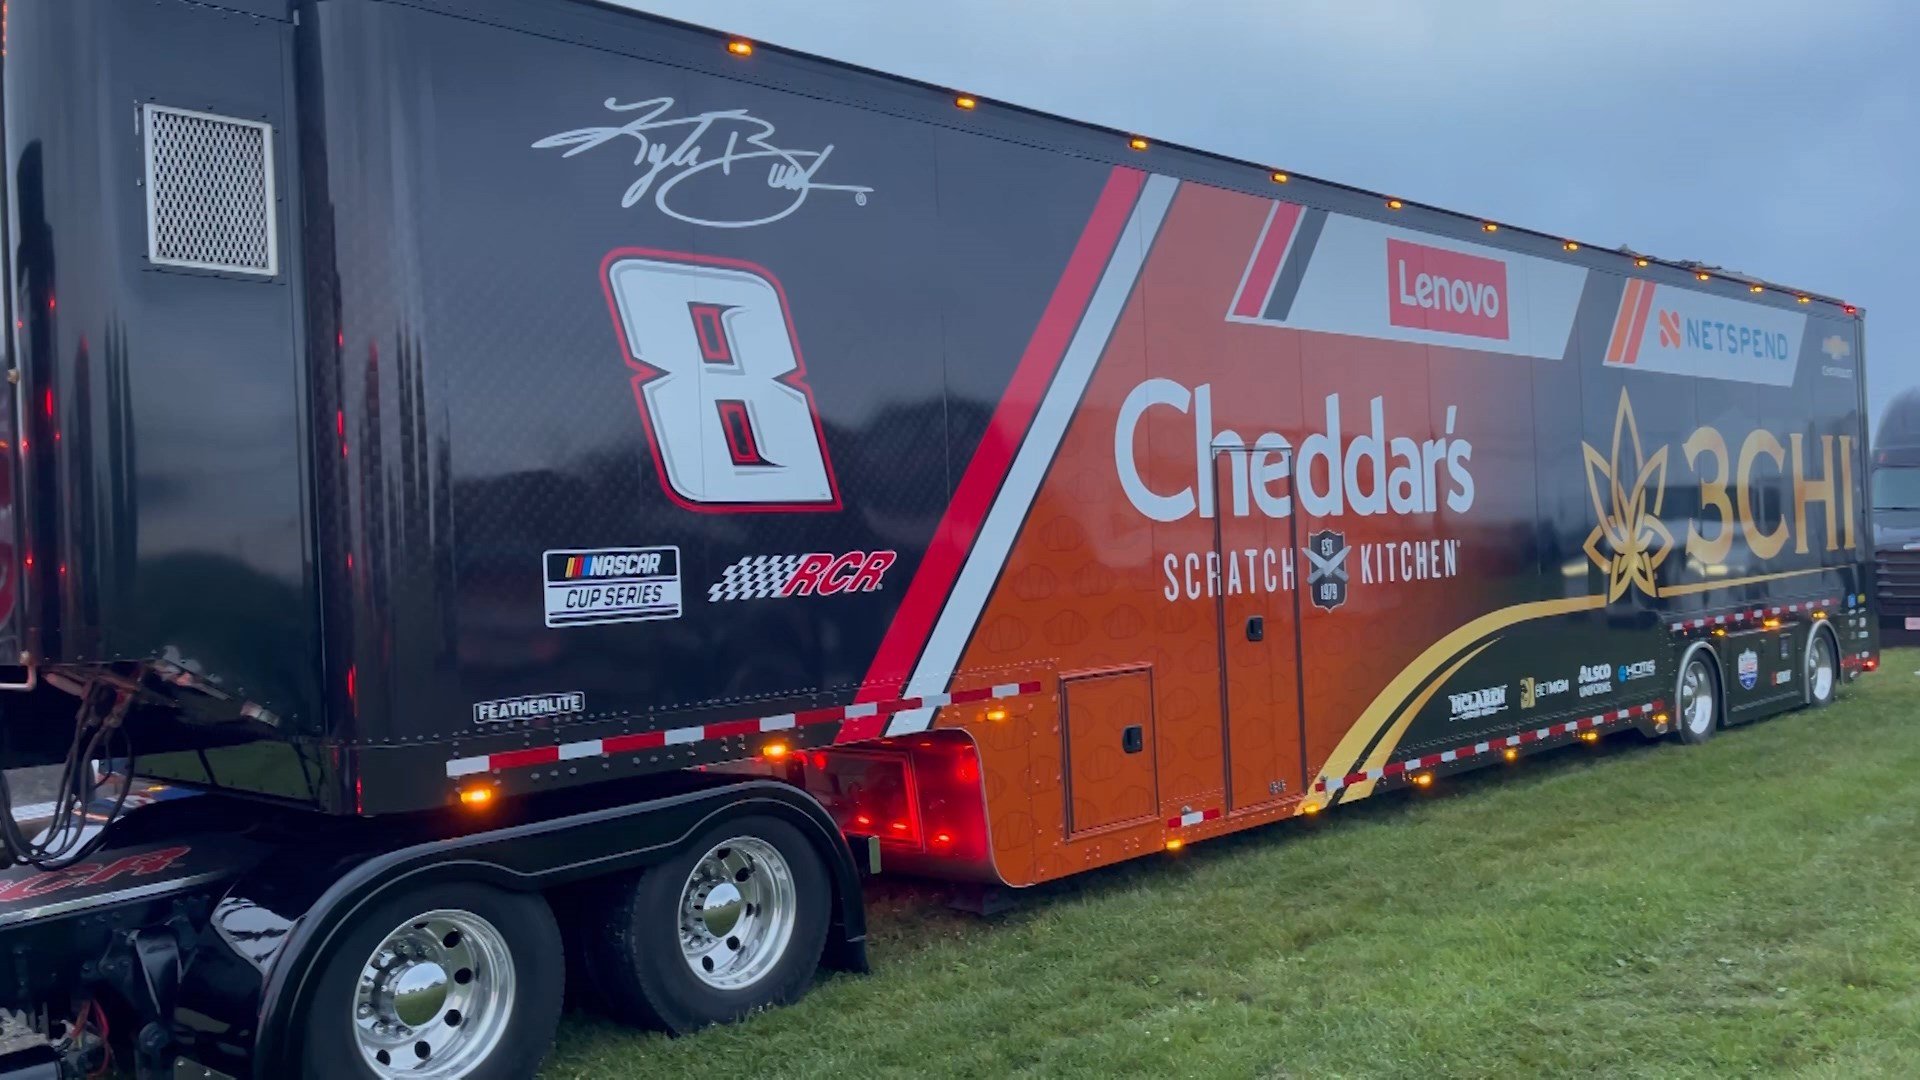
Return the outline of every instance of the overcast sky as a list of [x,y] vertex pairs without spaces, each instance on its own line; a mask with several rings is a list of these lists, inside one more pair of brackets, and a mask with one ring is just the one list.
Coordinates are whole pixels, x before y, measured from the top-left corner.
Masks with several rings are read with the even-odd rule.
[[1869,408],[1874,421],[1895,390],[1920,383],[1920,212],[1912,185],[1920,169],[1920,0],[1298,0],[615,0],[629,6],[995,98],[1609,246],[1627,245],[1664,258],[1699,260],[1842,298],[1868,309]]

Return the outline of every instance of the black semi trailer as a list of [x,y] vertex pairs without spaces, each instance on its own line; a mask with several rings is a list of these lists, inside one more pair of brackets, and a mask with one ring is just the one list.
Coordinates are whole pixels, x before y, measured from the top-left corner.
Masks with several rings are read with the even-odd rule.
[[1018,888],[1626,729],[1702,743],[1723,727],[1827,701],[1879,659],[1866,513],[1862,314],[1838,300],[1710,268],[1613,251],[814,59],[580,0],[10,0],[4,10],[6,402],[0,419],[0,732],[8,766],[63,765],[56,804],[0,814],[2,1076],[75,1077],[114,1061],[145,1075],[525,1077],[553,1040],[564,980],[582,979],[616,1016],[682,1033],[799,996],[820,964],[865,966],[861,874],[880,868]]

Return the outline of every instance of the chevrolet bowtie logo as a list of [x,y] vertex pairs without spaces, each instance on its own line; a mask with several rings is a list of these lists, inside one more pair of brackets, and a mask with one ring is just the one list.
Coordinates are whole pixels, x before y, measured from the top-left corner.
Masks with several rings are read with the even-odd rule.
[[1582,445],[1588,483],[1597,523],[1583,546],[1590,560],[1608,575],[1608,603],[1617,600],[1633,587],[1650,596],[1657,595],[1656,572],[1673,547],[1674,537],[1660,517],[1664,498],[1668,447],[1663,446],[1650,457],[1644,455],[1629,398],[1623,388],[1616,416],[1610,456],[1605,458],[1589,444]]

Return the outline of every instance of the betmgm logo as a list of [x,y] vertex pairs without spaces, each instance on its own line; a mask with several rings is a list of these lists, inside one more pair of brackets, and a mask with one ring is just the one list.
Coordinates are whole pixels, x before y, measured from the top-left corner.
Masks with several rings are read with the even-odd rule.
[[1541,699],[1566,692],[1570,687],[1570,682],[1567,678],[1551,679],[1538,679],[1534,677],[1525,677],[1520,680],[1522,709],[1534,709]]

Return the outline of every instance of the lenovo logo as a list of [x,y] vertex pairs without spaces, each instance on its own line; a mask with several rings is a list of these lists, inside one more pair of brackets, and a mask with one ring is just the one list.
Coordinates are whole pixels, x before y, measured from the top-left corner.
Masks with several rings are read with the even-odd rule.
[[1440,249],[1390,238],[1386,240],[1390,320],[1393,325],[1446,333],[1504,340],[1509,339],[1507,266],[1504,261]]

